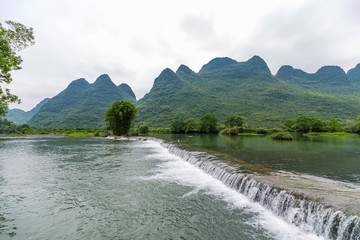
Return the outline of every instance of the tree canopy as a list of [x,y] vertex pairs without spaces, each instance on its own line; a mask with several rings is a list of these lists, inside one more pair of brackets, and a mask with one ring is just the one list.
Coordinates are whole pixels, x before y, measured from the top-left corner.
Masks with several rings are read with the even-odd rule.
[[225,124],[225,126],[226,126],[230,128],[237,127],[241,127],[243,125],[244,121],[242,117],[240,116],[234,115],[233,115],[226,117]]
[[[9,28],[4,28],[0,22],[0,83],[10,84],[12,80],[11,71],[17,70],[21,69],[20,65],[22,61],[21,57],[15,53],[29,46],[34,44],[33,28],[28,28],[23,25],[22,24],[10,21],[5,21]],[[20,103],[20,99],[16,95],[12,94],[8,88],[3,88],[0,84],[0,116],[6,114],[9,103],[13,103],[16,102]]]
[[127,101],[117,101],[112,104],[111,108],[107,109],[105,113],[105,120],[107,123],[110,130],[112,130],[114,134],[119,135],[126,134],[129,132],[132,122],[136,115],[136,109],[134,105]]
[[216,133],[218,132],[217,127],[217,121],[218,121],[214,114],[206,113],[208,114],[203,115],[200,120],[200,132],[207,133]]
[[312,132],[322,132],[327,131],[328,126],[327,125],[323,120],[315,117],[305,116],[307,115],[300,115],[302,116],[298,116],[295,120],[286,119],[283,125],[287,130],[293,130],[306,133],[311,131]]

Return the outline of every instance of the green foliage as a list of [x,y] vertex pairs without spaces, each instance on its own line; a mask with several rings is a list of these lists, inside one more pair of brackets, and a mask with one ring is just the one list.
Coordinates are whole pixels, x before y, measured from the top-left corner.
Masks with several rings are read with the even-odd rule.
[[[283,126],[285,130],[290,131],[297,131],[305,133],[310,132],[340,132],[344,131],[342,124],[335,119],[333,118],[329,121],[329,125],[321,119],[319,119],[315,117],[311,117],[304,115],[300,116],[298,116],[295,120],[287,119],[284,121]],[[356,132],[356,126],[350,127],[352,126],[348,126],[345,131],[352,132]]]
[[255,132],[257,134],[266,134],[270,131],[268,129],[263,127],[260,127],[256,129]]
[[197,124],[194,118],[187,118],[189,119],[185,120],[185,125],[184,127],[185,133],[193,133],[197,132]]
[[283,126],[285,130],[289,131],[293,130],[292,127],[294,124],[295,123],[294,120],[288,119],[286,119],[282,125]]
[[327,129],[327,123],[322,120],[315,117],[311,117],[304,115],[297,117],[294,121],[294,123],[291,128],[296,131],[302,132],[305,133],[312,131],[315,132],[325,132]]
[[220,133],[224,135],[232,135],[236,136],[239,135],[239,131],[238,128],[227,128],[222,131]]
[[171,133],[171,129],[169,128],[156,128],[158,129],[154,129],[153,132],[163,134],[167,134]]
[[127,134],[130,130],[131,124],[136,115],[136,109],[134,105],[129,102],[125,101],[117,101],[112,104],[111,108],[107,109],[105,113],[105,120],[108,124],[108,128],[110,129],[117,135]]
[[333,118],[331,119],[330,120],[328,124],[328,131],[331,132],[339,132],[343,131],[342,124],[335,119]]
[[230,128],[237,127],[241,127],[243,125],[244,121],[242,117],[240,116],[235,115],[231,115],[231,116],[226,117],[225,123],[224,123],[226,127]]
[[217,125],[217,121],[218,121],[214,114],[206,113],[208,114],[203,115],[200,119],[199,127],[199,131],[202,133],[216,133],[218,132]]
[[185,121],[181,120],[176,120],[172,122],[171,123],[171,132],[174,133],[185,133]]
[[279,132],[272,134],[270,137],[271,139],[276,140],[291,140],[289,141],[293,140],[293,136],[290,134],[286,132]]
[[16,125],[16,124],[10,121],[8,121],[5,117],[4,119],[0,118],[0,134],[27,134],[31,133],[31,129],[29,125],[25,124],[20,125]]
[[23,25],[22,24],[10,21],[6,21],[6,23],[9,27],[8,29],[4,28],[0,22],[0,116],[1,116],[6,114],[9,103],[20,102],[19,98],[15,95],[10,93],[10,90],[6,88],[4,90],[1,83],[10,84],[12,80],[11,71],[17,70],[21,69],[20,65],[22,61],[21,57],[15,54],[15,52],[23,49],[29,46],[34,44],[33,28],[28,28]]
[[139,128],[138,126],[138,132],[143,134],[147,134],[149,132],[149,128],[145,123],[143,126],[142,124]]

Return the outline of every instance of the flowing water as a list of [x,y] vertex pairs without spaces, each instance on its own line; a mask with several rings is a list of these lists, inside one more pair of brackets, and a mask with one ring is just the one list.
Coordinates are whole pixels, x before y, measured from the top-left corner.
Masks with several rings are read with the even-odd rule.
[[[0,239],[360,239],[360,222],[356,216],[349,216],[310,199],[287,192],[271,185],[269,179],[261,179],[261,175],[248,174],[253,163],[240,161],[235,164],[224,156],[219,156],[210,153],[219,152],[223,154],[225,150],[221,150],[221,138],[216,138],[217,148],[213,145],[209,148],[205,142],[195,137],[186,145],[187,137],[181,136],[181,144],[173,144],[171,139],[142,141],[124,139],[120,140],[93,138],[86,139],[54,137],[0,138]],[[233,144],[228,155],[233,157],[240,152]],[[343,180],[349,183],[358,184],[355,171],[351,178]],[[240,172],[236,165],[246,165],[249,171]],[[192,146],[204,151],[189,151]],[[238,149],[245,149],[240,144]]]

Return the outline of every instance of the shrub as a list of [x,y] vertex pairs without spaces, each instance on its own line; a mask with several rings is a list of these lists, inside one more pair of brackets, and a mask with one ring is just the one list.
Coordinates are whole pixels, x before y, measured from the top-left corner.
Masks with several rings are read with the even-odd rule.
[[293,140],[293,136],[290,134],[286,132],[277,132],[279,133],[275,133],[270,136],[271,139],[276,140],[291,140],[289,141]]
[[143,125],[142,125],[138,128],[138,132],[140,133],[147,134],[149,131],[149,127],[145,124]]
[[224,129],[221,133],[221,134],[226,135],[236,135],[236,137],[239,133],[238,129],[236,128],[228,128]]
[[266,128],[260,127],[256,129],[255,132],[257,134],[267,134],[268,132],[268,130]]

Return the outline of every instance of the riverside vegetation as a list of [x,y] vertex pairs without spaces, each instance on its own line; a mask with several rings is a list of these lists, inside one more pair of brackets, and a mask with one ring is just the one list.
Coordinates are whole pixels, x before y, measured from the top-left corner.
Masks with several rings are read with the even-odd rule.
[[[108,123],[108,127],[99,129],[95,128],[54,128],[50,127],[46,128],[31,127],[27,124],[18,125],[6,119],[0,119],[0,134],[14,134],[21,135],[28,134],[32,135],[41,134],[63,134],[67,136],[76,136],[80,137],[93,136],[108,136],[112,134],[119,135],[135,135],[152,133],[173,134],[215,134],[219,133],[225,135],[270,135],[271,139],[282,140],[292,140],[294,132],[305,136],[320,135],[343,135],[360,134],[360,122],[355,123],[344,127],[340,122],[333,118],[327,123],[321,119],[304,115],[299,116],[294,119],[286,119],[280,127],[274,128],[259,127],[255,128],[245,122],[243,116],[233,115],[227,116],[225,122],[222,126],[218,126],[218,120],[214,114],[208,113],[204,115],[197,121],[193,118],[189,118],[185,120],[176,120],[171,122],[171,128],[150,128],[147,124],[137,125],[133,121],[136,114],[136,107],[129,102],[123,101],[114,102],[113,106],[106,111],[106,116]],[[128,107],[129,118],[117,120],[110,118],[114,106],[124,104]],[[117,129],[116,126],[124,125],[123,121],[126,121],[126,129]]]

